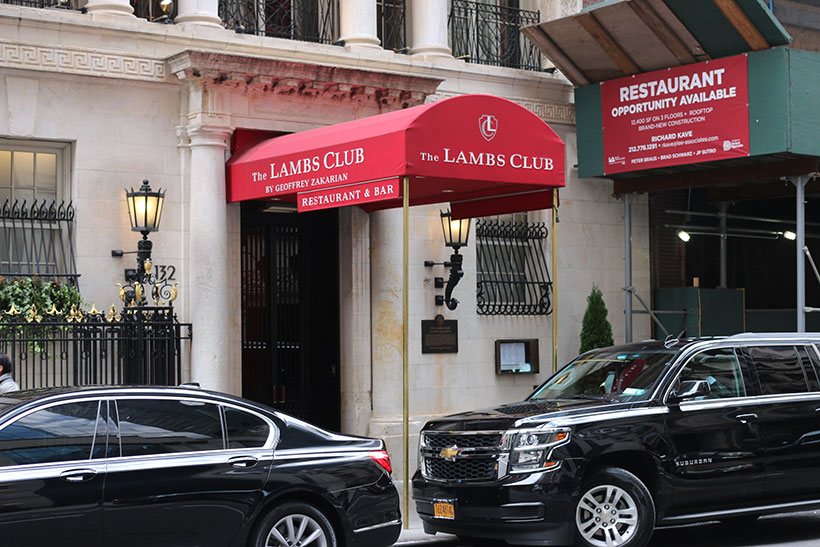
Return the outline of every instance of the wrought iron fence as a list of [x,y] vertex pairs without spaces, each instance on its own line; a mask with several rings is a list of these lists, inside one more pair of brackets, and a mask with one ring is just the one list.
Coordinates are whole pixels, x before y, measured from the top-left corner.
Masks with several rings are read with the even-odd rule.
[[540,22],[540,12],[523,10],[516,8],[464,0],[451,0],[451,10],[449,16],[450,43],[454,56],[475,63],[531,70],[541,70],[540,51],[520,31],[521,27]]
[[38,200],[31,202],[6,199],[0,210],[0,275],[7,277],[36,276],[54,277],[75,284],[78,276],[74,254],[74,224],[75,212],[72,203]]
[[0,327],[0,351],[9,355],[15,365],[14,375],[22,389],[77,385],[176,385],[180,383],[182,360],[192,337],[192,325],[178,322],[171,307],[145,307],[141,308],[127,308],[119,315],[112,308],[106,315],[94,310],[85,314],[75,308],[64,314],[56,315],[5,312]]
[[544,242],[549,234],[545,223],[509,222],[484,219],[478,219],[476,223],[477,258],[477,313],[481,315],[548,315],[551,311],[551,296],[552,284],[547,266]]
[[406,37],[406,4],[405,0],[377,0],[377,10],[378,36],[384,49],[396,51],[405,51],[407,46]]
[[332,43],[337,39],[338,17],[338,0],[219,0],[219,14],[225,26],[240,32],[265,36],[320,43]]

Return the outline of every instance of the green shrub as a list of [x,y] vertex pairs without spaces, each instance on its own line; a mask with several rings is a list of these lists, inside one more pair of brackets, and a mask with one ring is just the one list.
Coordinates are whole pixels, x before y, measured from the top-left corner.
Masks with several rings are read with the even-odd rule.
[[607,318],[607,309],[603,299],[602,293],[597,286],[594,286],[587,300],[588,304],[583,319],[581,335],[581,345],[580,354],[593,349],[614,345],[612,328]]
[[72,285],[61,284],[56,281],[46,281],[38,277],[6,278],[0,277],[0,314],[5,315],[13,305],[19,313],[25,313],[34,305],[38,313],[49,313],[55,308],[60,315],[68,312],[72,306],[81,307],[82,301],[78,288]]

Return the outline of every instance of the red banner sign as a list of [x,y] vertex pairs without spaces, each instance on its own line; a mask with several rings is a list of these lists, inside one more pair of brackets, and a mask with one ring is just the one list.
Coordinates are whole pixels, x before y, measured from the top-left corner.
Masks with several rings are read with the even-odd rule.
[[718,60],[667,69],[601,83],[603,118],[604,173],[611,174],[749,156],[748,67],[746,54]]
[[378,181],[332,188],[311,192],[299,193],[297,197],[297,212],[304,212],[353,205],[358,205],[398,198],[400,194],[398,178],[382,181]]

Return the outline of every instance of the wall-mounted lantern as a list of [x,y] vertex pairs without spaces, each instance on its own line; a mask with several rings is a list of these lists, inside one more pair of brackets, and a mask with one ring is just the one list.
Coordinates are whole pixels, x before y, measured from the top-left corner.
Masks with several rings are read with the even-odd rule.
[[[457,308],[459,301],[451,296],[454,289],[464,275],[462,268],[463,256],[459,254],[459,248],[468,244],[471,219],[453,219],[450,211],[442,211],[440,214],[445,246],[450,247],[454,250],[449,261],[441,263],[430,261],[425,261],[424,266],[429,267],[436,265],[443,265],[450,268],[450,275],[446,285],[444,296],[436,295],[435,300],[436,306],[446,305],[448,309],[453,310]],[[436,287],[441,289],[444,280],[436,277]]]

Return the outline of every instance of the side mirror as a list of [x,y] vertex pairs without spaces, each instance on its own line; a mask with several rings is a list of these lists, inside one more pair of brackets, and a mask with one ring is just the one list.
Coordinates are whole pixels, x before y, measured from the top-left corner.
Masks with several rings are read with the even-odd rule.
[[707,396],[711,393],[711,388],[708,382],[704,380],[691,380],[682,382],[680,388],[670,394],[669,402],[674,403],[679,403],[696,397]]

